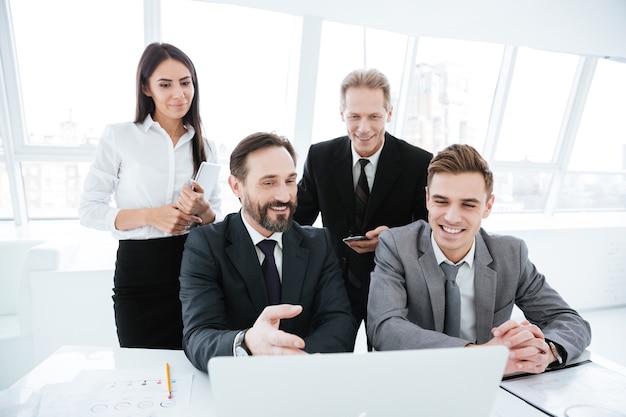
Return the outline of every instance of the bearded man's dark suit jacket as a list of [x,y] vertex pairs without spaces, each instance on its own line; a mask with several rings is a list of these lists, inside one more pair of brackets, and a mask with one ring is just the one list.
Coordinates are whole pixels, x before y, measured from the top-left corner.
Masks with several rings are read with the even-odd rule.
[[[251,327],[268,303],[264,277],[252,240],[238,212],[227,216],[224,221],[192,229],[186,241],[181,265],[180,288],[183,316],[183,347],[187,356],[195,367],[206,372],[209,359],[215,356],[232,356],[234,338],[239,331]],[[357,329],[354,323],[336,255],[327,230],[294,224],[283,235],[282,303],[302,305],[303,311],[295,318],[281,320],[280,329],[302,337],[305,342],[304,350],[310,353],[341,352],[353,351]]]
[[[305,163],[303,176],[298,185],[298,206],[294,218],[298,223],[312,225],[321,212],[323,225],[330,230],[342,265],[345,282],[354,315],[358,321],[365,319],[370,276],[371,272],[374,268],[374,252],[358,255],[341,240],[352,234],[360,234],[355,229],[355,212],[354,189],[352,170],[353,164],[350,138],[344,136],[335,139],[315,144],[310,147]],[[370,185],[371,190],[364,222],[364,231],[372,230],[381,225],[392,227],[405,225],[419,219],[427,219],[425,192],[428,166],[432,157],[431,153],[385,133],[385,140],[377,166],[374,183]],[[348,276],[348,270],[352,270],[354,278]]]

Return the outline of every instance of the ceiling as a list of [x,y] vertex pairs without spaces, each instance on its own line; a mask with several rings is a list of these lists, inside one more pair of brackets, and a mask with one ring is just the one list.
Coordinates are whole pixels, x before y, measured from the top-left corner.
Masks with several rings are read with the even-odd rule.
[[223,3],[263,9],[302,16],[318,17],[337,22],[374,28],[419,36],[427,36],[501,43],[553,51],[615,58],[626,61],[626,0],[387,0],[383,1],[361,0],[206,0],[216,3]]

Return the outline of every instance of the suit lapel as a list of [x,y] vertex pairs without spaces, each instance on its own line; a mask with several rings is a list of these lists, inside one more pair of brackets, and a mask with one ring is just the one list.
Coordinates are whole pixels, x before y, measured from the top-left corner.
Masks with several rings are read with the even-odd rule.
[[368,203],[364,221],[364,223],[369,229],[371,219],[378,208],[383,202],[394,184],[401,173],[401,170],[397,162],[401,159],[396,145],[395,138],[389,134],[385,132],[385,143],[381,152],[376,171],[374,182]]
[[235,268],[246,285],[249,297],[257,311],[262,311],[268,304],[267,293],[263,273],[260,265],[258,261],[258,257],[249,234],[246,229],[241,218],[241,212],[240,212],[232,218],[226,233],[226,238],[231,244],[224,249],[231,263]]
[[305,248],[301,247],[302,236],[292,228],[283,233],[283,257],[282,280],[282,302],[290,304],[298,304],[301,299],[301,294],[309,256],[309,250]]
[[444,328],[445,312],[445,288],[444,284],[445,278],[442,269],[438,264],[431,244],[431,229],[427,226],[422,234],[418,243],[421,255],[418,260],[419,265],[424,277],[427,286],[433,313],[434,329],[439,332],[443,332]]
[[[481,344],[491,340],[491,330],[494,317],[494,313],[496,293],[497,275],[496,271],[489,267],[493,260],[481,235],[479,232],[476,236],[476,242],[474,282],[475,299],[477,343]],[[481,322],[485,325],[480,326]]]
[[[474,272],[474,281],[476,321],[476,342],[480,344],[486,343],[492,338],[491,332],[494,315],[496,293],[497,275],[496,271],[489,267],[493,260],[479,232],[476,237]],[[445,317],[445,277],[441,268],[437,263],[431,243],[431,229],[427,225],[418,242],[420,254],[418,262],[427,285],[433,313],[434,327],[436,331],[443,332]]]
[[354,223],[354,189],[352,171],[352,163],[351,142],[349,138],[346,138],[345,144],[333,155],[330,156],[329,161],[332,161],[329,167],[334,181],[336,185],[344,210],[350,220],[351,228]]

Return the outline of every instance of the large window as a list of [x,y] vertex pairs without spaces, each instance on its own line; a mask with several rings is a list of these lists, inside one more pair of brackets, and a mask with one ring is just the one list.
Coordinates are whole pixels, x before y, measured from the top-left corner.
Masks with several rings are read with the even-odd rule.
[[506,102],[503,122],[499,137],[495,160],[507,161],[551,162],[555,155],[555,149],[570,93],[572,91],[574,76],[577,68],[578,58],[572,55],[552,53],[525,48],[520,48],[518,52],[508,98]]
[[[497,141],[495,160],[491,162],[496,172],[495,192],[498,197],[494,210],[498,212],[537,212],[626,210],[626,129],[621,120],[626,109],[626,64],[599,59],[597,65],[582,65],[579,57],[520,48],[515,65],[515,74],[511,83],[502,129]],[[586,58],[594,63],[596,58]],[[592,80],[589,87],[588,78]]]
[[545,172],[540,170],[499,168],[494,170],[494,193],[496,197],[493,210],[496,213],[542,212],[545,209],[549,191],[555,175],[551,172]]
[[417,45],[417,54],[407,96],[406,120],[402,134],[403,138],[434,153],[453,143],[467,143],[481,150],[484,142],[504,47],[496,44],[431,38],[419,38]]
[[557,209],[564,210],[596,209],[615,210],[626,210],[626,126],[623,120],[626,110],[626,64],[603,60],[598,61],[594,76],[584,108],[569,164],[568,172],[559,191]]
[[483,145],[504,46],[500,45],[430,38],[424,38],[411,42],[408,36],[358,27],[325,22],[323,27],[319,74],[317,88],[313,142],[326,140],[346,133],[339,115],[339,85],[344,76],[353,69],[364,67],[379,69],[388,77],[391,85],[394,117],[387,127],[390,132],[407,141],[435,153],[450,143],[469,143],[480,149]]
[[571,211],[622,210],[626,209],[626,174],[586,173],[569,172],[564,175],[559,191],[557,209],[561,211]]
[[143,0],[109,0],[102,2],[75,0],[11,0],[11,7],[27,135],[25,143],[31,145],[74,146],[92,146],[100,135],[105,124],[129,120],[134,118],[135,70],[143,45]]
[[[87,2],[79,0],[28,0],[10,0],[23,114],[19,118],[25,126],[11,126],[15,163],[21,176],[29,219],[76,218],[80,191],[86,168],[76,160],[89,161],[104,126],[108,123],[132,120],[134,116],[136,66],[143,47],[143,0],[113,0],[105,2]],[[7,210],[6,201],[4,197],[0,201],[3,210]],[[19,108],[11,108],[11,112],[19,112]],[[11,102],[16,102],[17,97],[10,97]],[[0,194],[6,195],[4,186]]]
[[[201,100],[201,112],[206,135],[218,145],[225,214],[238,209],[239,204],[226,185],[229,153],[237,142],[254,131],[274,131],[294,140],[302,161],[308,145],[346,134],[339,112],[339,84],[346,74],[359,67],[377,68],[386,74],[391,84],[394,115],[387,127],[390,133],[435,153],[451,143],[469,143],[487,156],[496,176],[496,213],[626,210],[626,128],[622,120],[626,109],[626,63],[597,58],[501,44],[415,36],[327,20],[322,17],[300,16],[201,0],[111,0],[104,2],[77,0],[0,0],[10,6],[11,25],[0,25],[3,47],[0,92],[7,96],[0,104],[0,219],[41,219],[76,218],[82,184],[104,125],[134,119],[136,66],[146,43],[158,39],[178,46],[192,58],[198,71]],[[15,54],[5,52],[8,45],[15,48]]]
[[163,0],[162,5],[163,41],[176,45],[189,55],[196,67],[201,93],[201,114],[207,137],[216,142],[220,158],[224,166],[220,172],[224,214],[238,210],[241,205],[228,187],[226,180],[228,175],[228,158],[235,145],[246,136],[257,131],[272,131],[293,139],[293,126],[300,47],[301,19],[290,15],[234,6],[190,0]]
[[272,131],[292,137],[296,94],[293,90],[297,81],[300,47],[301,19],[290,15],[235,6],[188,0],[164,0],[162,4],[163,40],[179,47],[189,55],[197,69],[202,96],[201,109],[204,124],[210,138],[217,142],[225,159],[236,144],[246,136],[257,131]]
[[626,171],[626,124],[624,120],[626,113],[626,64],[600,59],[597,64],[589,93],[585,103],[568,170],[581,171]]

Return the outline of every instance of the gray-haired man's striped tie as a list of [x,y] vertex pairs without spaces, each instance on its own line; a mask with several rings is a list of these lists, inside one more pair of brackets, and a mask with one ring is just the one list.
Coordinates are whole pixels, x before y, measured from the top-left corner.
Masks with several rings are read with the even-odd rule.
[[365,230],[363,230],[366,210],[370,192],[365,171],[365,167],[369,162],[369,160],[363,158],[359,160],[361,167],[361,171],[355,191],[355,225],[356,229],[354,233],[364,234]]

